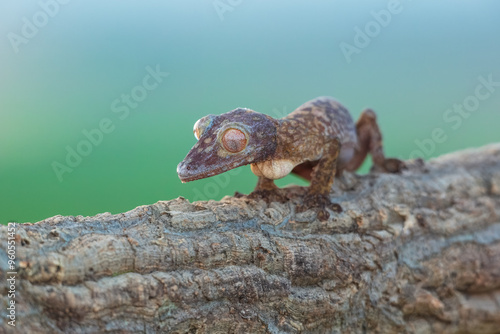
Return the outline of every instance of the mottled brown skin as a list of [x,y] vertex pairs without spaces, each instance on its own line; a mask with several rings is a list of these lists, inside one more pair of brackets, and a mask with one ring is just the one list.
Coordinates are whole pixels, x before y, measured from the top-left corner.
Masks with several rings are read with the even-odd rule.
[[[365,110],[355,125],[347,109],[334,99],[327,97],[319,97],[304,104],[287,116],[278,120],[251,110],[240,108],[219,116],[208,115],[197,122],[194,131],[199,134],[199,140],[178,167],[179,178],[184,182],[209,177],[243,165],[251,164],[252,172],[259,177],[255,191],[249,196],[254,197],[270,198],[277,193],[274,180],[285,176],[291,172],[301,176],[311,182],[301,210],[312,207],[319,208],[318,216],[322,221],[328,218],[327,207],[335,211],[341,210],[338,205],[330,203],[329,195],[335,176],[340,174],[343,170],[354,171],[362,164],[368,153],[372,155],[375,169],[386,172],[399,172],[403,166],[402,162],[396,159],[386,159],[383,152],[382,137],[373,111],[369,109]],[[246,139],[244,149],[236,153],[228,152],[221,141],[227,130],[235,128],[243,132]]]

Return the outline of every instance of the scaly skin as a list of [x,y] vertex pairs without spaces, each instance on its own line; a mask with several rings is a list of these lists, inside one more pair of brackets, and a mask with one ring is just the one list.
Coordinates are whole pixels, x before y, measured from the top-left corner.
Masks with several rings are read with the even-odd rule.
[[[266,115],[247,109],[239,108],[219,116],[209,115],[199,120],[195,125],[194,131],[199,134],[199,139],[183,161],[178,166],[177,172],[182,182],[186,182],[216,175],[234,168],[250,164],[253,173],[260,177],[252,197],[280,199],[276,194],[276,187],[273,180],[281,178],[292,172],[312,182],[300,211],[314,206],[319,209],[318,218],[325,221],[329,215],[325,208],[328,207],[337,212],[341,210],[339,206],[330,203],[329,195],[335,176],[345,170],[354,171],[361,165],[369,152],[372,156],[376,170],[388,172],[399,172],[403,167],[403,163],[396,159],[386,159],[383,152],[381,135],[374,112],[369,109],[365,110],[355,125],[347,109],[334,99],[327,97],[319,97],[302,105],[289,115],[278,120]],[[228,130],[234,131],[228,135]]]

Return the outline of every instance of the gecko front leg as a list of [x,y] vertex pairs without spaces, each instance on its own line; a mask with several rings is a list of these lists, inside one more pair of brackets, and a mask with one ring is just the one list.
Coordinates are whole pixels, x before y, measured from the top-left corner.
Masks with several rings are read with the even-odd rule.
[[335,178],[337,167],[337,162],[341,146],[339,138],[334,138],[326,144],[326,151],[323,157],[319,160],[312,173],[311,183],[302,204],[298,207],[297,211],[302,212],[312,208],[318,209],[318,219],[323,222],[329,218],[329,214],[325,208],[329,208],[335,212],[342,212],[342,209],[339,204],[331,203],[329,194]]
[[279,188],[275,185],[274,180],[267,178],[263,176],[260,176],[259,175],[257,184],[254,190],[254,192],[259,191],[272,191],[277,189]]

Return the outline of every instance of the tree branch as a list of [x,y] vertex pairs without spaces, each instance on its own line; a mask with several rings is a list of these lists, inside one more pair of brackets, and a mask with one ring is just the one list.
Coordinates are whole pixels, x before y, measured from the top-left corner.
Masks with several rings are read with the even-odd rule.
[[157,333],[162,332],[195,333],[500,333],[500,143],[475,150],[468,150],[440,157],[419,168],[417,164],[401,175],[373,174],[361,176],[347,173],[336,181],[331,197],[345,209],[339,214],[331,212],[329,222],[317,221],[313,210],[297,214],[295,209],[304,194],[304,188],[293,187],[283,190],[291,200],[286,203],[266,203],[245,198],[226,197],[219,201],[190,203],[182,198],[139,207],[129,212],[113,215],[106,213],[91,217],[53,217],[37,223],[17,226],[16,328],[8,326],[7,226],[0,226],[1,309],[0,333]]

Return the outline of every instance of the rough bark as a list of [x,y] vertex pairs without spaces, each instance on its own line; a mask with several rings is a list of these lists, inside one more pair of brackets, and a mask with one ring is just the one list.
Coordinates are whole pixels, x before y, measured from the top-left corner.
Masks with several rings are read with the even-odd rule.
[[17,226],[16,328],[7,325],[7,284],[6,226],[0,227],[1,310],[0,332],[11,333],[308,333],[500,333],[500,143],[473,150],[468,150],[434,159],[421,168],[416,165],[400,175],[376,174],[363,175],[346,174],[336,182],[331,196],[344,208],[343,214],[332,213],[329,222],[319,222],[313,210],[297,214],[295,209],[303,194],[303,188],[293,187],[284,190],[291,200],[286,203],[267,203],[226,196],[223,200],[191,203],[182,198],[139,207],[129,212],[113,215],[106,213],[91,217],[53,217],[37,223]]

